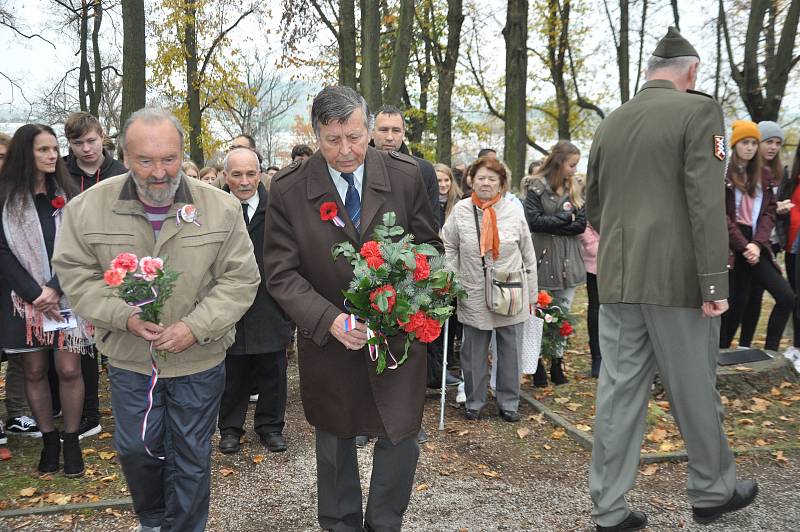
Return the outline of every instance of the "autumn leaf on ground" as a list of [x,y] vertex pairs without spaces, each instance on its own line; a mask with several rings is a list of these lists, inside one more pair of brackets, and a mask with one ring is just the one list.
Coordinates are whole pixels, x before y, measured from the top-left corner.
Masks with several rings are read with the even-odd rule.
[[783,451],[778,450],[775,454],[774,452],[773,455],[776,461],[782,464],[787,464],[788,460],[784,455]]
[[743,404],[741,400],[739,399],[733,399],[735,400],[731,403],[731,407],[735,410],[738,410],[742,408]]
[[497,478],[499,477],[499,473],[496,471],[493,470],[489,471],[483,471],[483,475],[489,478]]
[[111,433],[106,432],[102,432],[98,438],[101,440],[109,439],[113,437]]
[[29,488],[24,488],[20,490],[19,494],[23,497],[30,497],[34,495],[37,491],[37,487],[27,487]]
[[555,398],[555,402],[559,404],[565,404],[569,402],[570,401],[570,397],[557,397],[559,398]]
[[665,439],[667,434],[666,430],[657,427],[650,432],[646,435],[645,439],[654,443],[660,443]]
[[784,389],[785,388],[790,388],[794,385],[793,384],[787,381],[783,381],[780,385],[780,388]]
[[49,503],[59,505],[65,505],[69,503],[72,496],[59,493],[51,493],[47,495],[45,500]]
[[786,399],[789,401],[794,402],[800,401],[800,395],[794,395]]
[[220,469],[220,473],[223,477],[227,477],[234,474],[235,472],[234,470],[227,468],[222,468]]
[[545,414],[541,413],[537,415],[531,415],[527,417],[528,421],[534,421],[540,424],[544,422],[544,415]]
[[562,428],[557,428],[550,434],[550,438],[557,440],[560,440],[565,434],[565,430]]
[[[761,423],[762,427],[770,427],[774,425],[774,423],[768,420],[765,421]],[[782,415],[781,420],[783,417]]]
[[484,464],[478,464],[477,467],[479,469],[488,469],[489,467],[488,465]]
[[755,412],[762,412],[767,410],[772,403],[769,401],[758,397],[750,398],[754,405],[750,408]]
[[549,450],[553,449],[551,448],[553,447],[548,444],[545,444],[543,445],[544,449]]
[[723,395],[720,398],[721,404],[726,406],[731,403],[727,396]]
[[416,489],[417,492],[425,491],[428,490],[429,486],[429,485],[425,483],[421,483],[423,484],[418,485]]
[[458,432],[458,436],[461,437],[466,435],[469,434],[470,431],[465,429],[465,430]]
[[779,419],[786,422],[790,422],[793,421],[793,418],[786,416],[780,416]]
[[100,478],[100,482],[112,482],[118,479],[118,475],[116,473]]
[[765,440],[760,438],[756,440],[755,443],[758,446],[764,446],[768,445],[768,442]]
[[735,371],[744,372],[750,372],[754,371],[754,369],[750,367],[744,366],[735,366],[737,367],[733,368]]
[[751,419],[747,418],[743,418],[737,421],[741,425],[753,425],[754,423],[755,422]]
[[98,453],[97,452],[94,448],[84,448],[86,449],[82,449],[82,455],[85,457],[94,454]]
[[530,429],[526,427],[521,427],[516,431],[517,435],[520,439],[522,439],[529,435],[530,431]]
[[582,405],[578,403],[568,403],[566,406],[567,409],[573,412],[576,412]]
[[658,465],[656,464],[649,464],[641,470],[641,474],[645,476],[651,476],[655,474],[658,470]]
[[98,453],[99,457],[104,460],[109,460],[115,457],[116,453],[114,452],[106,452],[102,451]]
[[779,397],[783,394],[782,393],[779,388],[773,386],[770,391],[770,395],[774,396],[775,397]]
[[660,452],[669,452],[674,451],[677,447],[676,445],[670,442],[664,442],[660,444],[659,449]]
[[257,464],[261,463],[265,459],[264,455],[258,454],[253,457],[253,463]]
[[434,444],[430,442],[426,442],[424,445],[424,448],[429,451],[431,451],[435,450],[435,446]]
[[577,429],[583,432],[589,432],[593,429],[588,425],[578,423],[575,426]]
[[670,410],[670,405],[668,401],[663,401],[659,400],[661,401],[655,401],[655,404],[661,408],[662,409],[666,411]]

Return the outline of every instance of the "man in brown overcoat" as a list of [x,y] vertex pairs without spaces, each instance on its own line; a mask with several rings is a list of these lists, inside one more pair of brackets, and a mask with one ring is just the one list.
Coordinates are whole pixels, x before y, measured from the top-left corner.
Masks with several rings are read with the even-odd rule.
[[[353,269],[345,259],[331,260],[331,246],[348,239],[357,249],[368,240],[386,212],[395,211],[397,223],[414,235],[417,243],[430,243],[442,249],[419,168],[412,157],[396,152],[383,152],[369,147],[369,112],[365,100],[352,89],[338,86],[323,89],[314,99],[311,119],[320,149],[308,160],[293,163],[275,176],[271,188],[264,261],[268,276],[268,290],[297,324],[301,392],[306,418],[316,429],[318,520],[323,529],[337,531],[399,531],[410,496],[419,450],[416,439],[421,423],[425,390],[426,356],[424,345],[414,342],[404,365],[377,375],[365,345],[367,339],[364,324],[345,332],[344,291],[353,277]],[[362,511],[362,499],[354,437],[361,434],[377,437],[366,513]],[[324,202],[335,202],[344,227],[321,219],[320,208]],[[405,338],[398,336],[388,339],[392,352],[402,351]]]

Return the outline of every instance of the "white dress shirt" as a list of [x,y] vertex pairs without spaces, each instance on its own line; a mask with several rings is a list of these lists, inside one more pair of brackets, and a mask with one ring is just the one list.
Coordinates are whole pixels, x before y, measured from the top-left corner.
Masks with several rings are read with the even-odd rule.
[[[349,186],[346,180],[341,177],[341,173],[328,165],[328,169],[334,184],[341,199],[343,206],[345,203],[346,194]],[[364,165],[362,164],[353,172],[354,176],[354,185],[359,195],[360,200],[363,198],[362,189],[364,170]]]
[[246,201],[240,203],[247,205],[247,209],[248,219],[252,221],[254,215],[257,209],[259,202],[259,195],[257,191],[253,196]]

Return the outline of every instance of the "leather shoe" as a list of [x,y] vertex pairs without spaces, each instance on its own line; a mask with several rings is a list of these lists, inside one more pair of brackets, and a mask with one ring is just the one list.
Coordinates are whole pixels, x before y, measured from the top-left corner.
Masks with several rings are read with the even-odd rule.
[[758,486],[755,480],[746,479],[737,481],[735,487],[734,493],[727,503],[714,507],[692,508],[694,520],[698,523],[703,524],[711,523],[726,513],[734,512],[747,506],[754,501],[758,493]]
[[240,436],[233,434],[227,433],[221,435],[221,439],[219,445],[219,449],[221,453],[227,454],[231,454],[239,452],[241,447],[240,440]]
[[260,436],[261,443],[271,452],[283,452],[287,450],[287,445],[284,436],[279,432],[272,432]]
[[518,412],[509,410],[500,410],[499,415],[504,421],[509,422],[520,422],[520,417]]
[[469,409],[465,409],[465,417],[467,420],[474,421],[479,420],[480,416],[480,412],[476,410]]
[[641,530],[647,526],[647,517],[645,513],[637,511],[632,511],[619,525],[605,527],[597,524],[596,528],[597,532],[620,532]]

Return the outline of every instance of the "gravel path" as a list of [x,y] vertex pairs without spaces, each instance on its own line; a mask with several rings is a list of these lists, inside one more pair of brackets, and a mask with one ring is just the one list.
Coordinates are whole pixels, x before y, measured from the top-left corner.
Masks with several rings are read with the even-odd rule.
[[[447,431],[438,432],[438,397],[428,397],[425,422],[431,439],[423,447],[404,529],[411,531],[593,531],[587,483],[589,455],[566,436],[553,438],[554,428],[540,418],[526,405],[521,408],[523,423],[511,425],[491,417],[476,423],[465,422],[452,402],[447,407]],[[312,428],[304,421],[297,388],[296,369],[290,377],[290,397],[286,432],[290,451],[274,455],[261,448],[252,432],[247,434],[242,452],[233,456],[213,455],[213,480],[209,531],[317,531],[315,469]],[[694,524],[685,494],[686,464],[662,464],[653,476],[639,476],[635,489],[628,495],[631,506],[649,514],[651,531],[787,531],[800,529],[800,500],[798,455],[788,455],[788,463],[779,463],[769,456],[739,458],[740,477],[757,478],[762,491],[755,505],[706,527]],[[130,511],[109,511],[78,515],[54,515],[0,520],[0,531],[15,530],[127,531],[135,529],[136,521]],[[369,446],[359,452],[365,499],[372,451]],[[522,427],[531,431],[521,437],[516,431]]]

